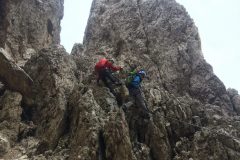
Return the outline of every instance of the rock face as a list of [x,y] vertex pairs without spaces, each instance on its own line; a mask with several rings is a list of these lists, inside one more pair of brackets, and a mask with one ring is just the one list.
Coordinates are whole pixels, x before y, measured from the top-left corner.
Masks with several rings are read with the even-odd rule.
[[106,1],[97,0],[93,2],[92,11],[90,15],[85,37],[84,44],[87,49],[86,54],[94,55],[95,51],[101,46],[107,46],[113,49],[114,56],[119,61],[124,62],[124,65],[134,63],[148,70],[148,73],[151,78],[151,84],[158,84],[168,91],[182,95],[188,94],[199,99],[204,102],[226,106],[228,109],[232,110],[229,99],[225,99],[227,95],[225,87],[221,81],[213,74],[212,67],[206,63],[203,57],[201,49],[201,44],[197,29],[192,20],[188,15],[184,8],[176,3],[175,0],[145,1],[139,0],[129,1],[127,0],[113,1],[114,0]]
[[[34,18],[27,21],[30,27],[27,33],[34,33],[25,45],[33,49],[27,50],[36,52],[23,68],[32,79],[34,83],[31,87],[31,94],[23,94],[22,89],[16,90],[21,93],[9,91],[7,85],[0,86],[0,158],[9,159],[65,159],[104,160],[198,160],[214,159],[235,160],[239,159],[240,153],[240,110],[239,95],[237,91],[233,89],[226,90],[224,85],[213,72],[211,67],[204,59],[201,49],[201,44],[197,29],[192,20],[184,8],[173,0],[93,0],[92,6],[83,44],[74,45],[71,55],[67,54],[63,47],[59,45],[59,29],[56,25],[61,18],[62,1],[44,1],[37,0],[29,2],[29,6],[39,6],[33,16],[41,16],[37,22]],[[145,69],[150,79],[144,79],[142,88],[146,102],[151,113],[150,118],[143,117],[141,109],[135,104],[125,111],[116,103],[116,98],[105,86],[96,84],[96,77],[92,74],[94,65],[101,55],[97,54],[100,48],[108,49],[108,56],[113,58],[127,71],[133,63]],[[1,6],[0,21],[4,24],[0,29],[0,44],[7,45],[6,42],[19,45],[14,37],[20,35],[24,38],[26,26],[22,25],[23,32],[19,32],[17,27],[11,34],[5,30],[10,26],[8,17],[13,13],[12,7],[18,4],[27,7],[24,0],[16,2],[0,1]],[[26,14],[32,11],[16,10],[17,16],[23,21],[16,20],[16,24],[26,23]],[[37,28],[50,19],[55,32],[45,32],[45,27]],[[8,76],[5,69],[0,69],[1,77]],[[9,66],[16,66],[9,61],[3,61]],[[22,55],[23,51],[17,50],[16,54]],[[32,22],[36,22],[36,27],[31,28]],[[14,67],[9,67],[9,72],[14,71]],[[5,84],[10,83],[11,79],[7,78]],[[24,59],[16,58],[15,61],[19,62]],[[9,53],[13,54],[13,50],[6,49]],[[21,83],[25,80],[18,76]],[[43,8],[48,12],[40,12]],[[51,30],[50,24],[47,28]],[[53,13],[45,16],[49,12]]]
[[8,53],[1,48],[0,49],[0,81],[4,82],[7,88],[12,90],[17,91],[23,94],[24,95],[30,95],[31,93],[31,87],[33,83],[32,79],[30,78],[28,74],[15,63],[8,55]]
[[37,135],[44,138],[47,143],[52,147],[56,145],[60,136],[62,135],[66,126],[65,121],[67,109],[67,100],[69,95],[77,82],[75,75],[76,66],[74,61],[71,59],[62,46],[54,46],[47,49],[42,49],[38,55],[32,57],[26,64],[24,69],[26,70],[33,79],[35,83],[32,89],[32,96],[28,97],[30,102],[29,107],[33,107],[32,115],[31,115],[33,122],[41,127],[37,127]]
[[[234,104],[238,107],[238,102],[237,98],[231,98],[227,92],[224,85],[213,72],[212,68],[204,59],[201,49],[201,44],[197,29],[193,21],[189,16],[184,8],[173,0],[148,1],[140,0],[133,1],[123,0],[113,0],[107,1],[95,0],[91,9],[88,25],[85,32],[85,36],[83,44],[85,48],[82,57],[88,57],[91,59],[97,59],[96,50],[105,45],[114,52],[108,53],[113,57],[122,65],[127,69],[132,64],[136,64],[147,70],[150,80],[144,82],[145,95],[148,100],[149,107],[153,110],[160,108],[162,112],[156,113],[153,117],[153,126],[139,124],[128,118],[135,115],[127,115],[130,131],[135,134],[139,132],[143,135],[134,136],[137,142],[147,146],[151,150],[148,156],[154,159],[184,159],[189,158],[208,159],[208,156],[202,151],[190,149],[195,146],[199,146],[195,142],[198,138],[206,140],[206,145],[213,147],[215,145],[209,145],[206,139],[210,137],[214,139],[214,132],[221,132],[217,142],[223,146],[210,153],[212,159],[217,159],[223,156],[232,155],[233,160],[239,151],[235,150],[234,154],[230,153],[231,148],[220,138],[224,131],[232,138],[227,126],[234,122],[236,113],[232,110],[237,110]],[[202,129],[195,126],[208,126],[210,134],[206,137],[202,136]],[[184,137],[188,137],[186,149],[177,146],[185,141]],[[229,119],[226,123],[220,127],[218,125],[222,124],[223,119]],[[148,129],[136,131],[136,128],[146,128]],[[131,140],[134,147],[134,137]],[[224,155],[222,153],[225,146],[224,153]],[[90,65],[93,65],[90,60]],[[222,126],[222,131],[219,130]]]
[[16,1],[8,0],[0,0],[0,11],[1,9],[0,18],[0,47],[4,48],[10,55],[19,65],[23,65],[29,58],[43,47],[47,47],[52,44],[58,44],[60,41],[60,22],[63,16],[63,0],[53,0],[49,1],[45,0],[20,0]]
[[10,145],[7,139],[1,135],[0,136],[0,155],[2,156],[3,155],[9,150],[10,146]]
[[4,154],[8,152],[10,150],[10,146],[13,146],[18,139],[18,135],[27,128],[25,126],[22,122],[21,124],[21,119],[22,109],[20,105],[22,98],[21,94],[15,92],[5,91],[4,95],[0,98],[0,146],[0,157],[2,158]]
[[233,89],[229,89],[227,90],[229,97],[230,95],[231,102],[232,100],[233,107],[236,112],[240,113],[240,95],[239,95],[237,90]]

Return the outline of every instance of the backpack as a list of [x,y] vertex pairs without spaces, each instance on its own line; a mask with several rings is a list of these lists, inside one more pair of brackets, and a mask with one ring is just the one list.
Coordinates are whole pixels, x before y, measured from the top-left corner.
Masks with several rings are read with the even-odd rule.
[[126,85],[129,85],[137,74],[137,72],[135,69],[133,72],[132,70],[129,74],[128,72],[128,75],[126,79]]

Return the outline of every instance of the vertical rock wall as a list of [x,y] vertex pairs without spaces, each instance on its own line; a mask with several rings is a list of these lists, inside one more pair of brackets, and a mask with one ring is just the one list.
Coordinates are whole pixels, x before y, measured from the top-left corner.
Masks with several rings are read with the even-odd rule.
[[29,59],[31,55],[36,54],[39,50],[52,44],[60,44],[60,22],[63,16],[63,0],[49,0],[51,1],[43,0],[0,0],[0,10],[1,8],[0,19],[1,24],[0,27],[0,47],[4,48],[12,57],[19,65],[24,65],[25,61]]
[[39,54],[32,57],[25,65],[25,69],[34,80],[34,85],[32,88],[32,94],[26,98],[30,103],[26,107],[31,107],[33,111],[31,116],[34,123],[38,125],[37,136],[45,140],[51,149],[56,146],[58,142],[59,138],[63,133],[67,124],[65,124],[67,115],[68,98],[74,87],[77,82],[75,75],[76,66],[73,60],[71,59],[62,46],[53,46],[50,48],[41,50]]
[[[198,146],[198,141],[202,138],[205,142],[208,139],[214,139],[214,132],[222,132],[217,129],[222,127],[225,131],[229,129],[226,125],[233,122],[236,114],[232,105],[238,102],[234,99],[231,100],[229,94],[226,90],[224,85],[214,73],[211,66],[204,59],[201,49],[201,43],[197,28],[185,9],[174,0],[94,0],[92,6],[86,30],[83,44],[84,48],[80,57],[89,58],[88,65],[93,68],[94,63],[99,57],[96,52],[102,47],[110,48],[109,56],[114,58],[119,64],[124,66],[124,69],[128,69],[131,64],[136,64],[141,68],[146,69],[151,80],[144,80],[144,92],[151,110],[158,108],[161,112],[154,114],[152,123],[139,123],[141,118],[136,115],[137,112],[133,109],[126,114],[133,150],[137,146],[135,142],[139,143],[142,148],[147,145],[145,152],[151,159],[180,159],[193,158],[205,159],[207,155],[203,151],[197,156],[198,149],[190,146]],[[223,151],[225,158],[229,153],[229,148],[221,138],[217,137],[216,143],[220,143],[219,148],[211,152],[211,158],[220,158]],[[199,124],[210,128],[204,137],[205,132],[198,128]],[[229,119],[227,123],[221,124],[224,118]],[[139,150],[133,154],[137,157],[139,152],[144,152]],[[222,149],[224,145],[227,149]],[[233,151],[237,155],[238,151]],[[183,137],[188,137],[187,140]],[[229,156],[233,158],[236,156]]]
[[142,0],[94,0],[93,4],[85,33],[84,44],[86,48],[85,54],[94,57],[96,50],[103,46],[107,46],[113,50],[113,57],[127,68],[131,64],[136,64],[146,69],[151,79],[151,83],[155,85],[157,84],[167,90],[180,95],[189,94],[204,102],[223,106],[229,110],[233,110],[224,85],[214,74],[212,68],[204,59],[201,49],[201,44],[197,28],[183,6],[176,3],[175,0],[150,0],[146,1]]

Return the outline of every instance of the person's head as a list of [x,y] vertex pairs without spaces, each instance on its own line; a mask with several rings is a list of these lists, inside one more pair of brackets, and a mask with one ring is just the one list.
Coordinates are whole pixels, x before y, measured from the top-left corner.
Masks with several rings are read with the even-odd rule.
[[146,77],[146,72],[142,69],[138,71],[138,73],[142,78]]
[[115,60],[112,58],[107,58],[107,60],[113,64],[115,63]]
[[136,64],[132,64],[130,67],[131,72],[132,71],[137,69],[137,65]]

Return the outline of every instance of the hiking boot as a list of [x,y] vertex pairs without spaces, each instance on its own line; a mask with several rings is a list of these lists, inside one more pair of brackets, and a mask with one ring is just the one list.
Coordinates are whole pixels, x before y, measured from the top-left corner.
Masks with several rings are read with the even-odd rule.
[[130,101],[131,102],[128,102],[122,105],[122,110],[123,108],[124,112],[126,112],[128,108],[132,106],[134,103]]
[[149,120],[151,117],[150,113],[144,113],[143,116],[143,118]]

